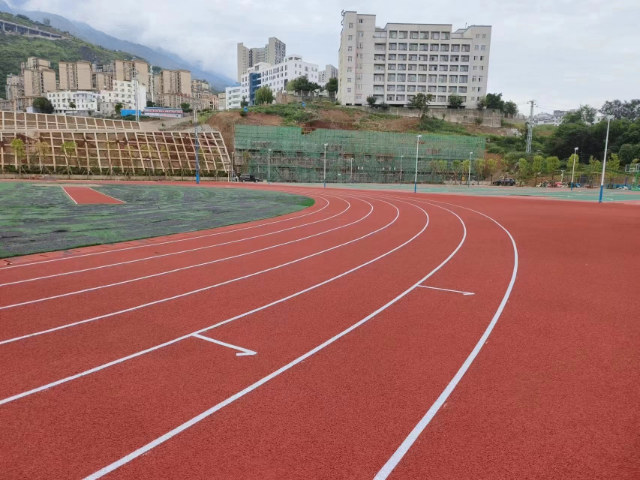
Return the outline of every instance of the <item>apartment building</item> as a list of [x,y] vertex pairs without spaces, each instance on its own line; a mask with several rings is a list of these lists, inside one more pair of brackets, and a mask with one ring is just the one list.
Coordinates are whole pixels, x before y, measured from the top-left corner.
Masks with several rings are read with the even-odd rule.
[[91,90],[93,87],[93,73],[91,63],[87,61],[80,61],[76,62],[59,62],[59,90]]
[[302,76],[306,77],[311,82],[318,83],[318,65],[303,61],[302,56],[293,54],[286,57],[283,62],[273,65],[266,63],[259,63],[248,69],[247,73],[241,77],[241,96],[246,98],[250,105],[253,105],[255,101],[255,93],[260,87],[265,86],[269,87],[274,93],[285,90],[287,83],[292,80]]
[[201,98],[203,95],[206,96],[211,93],[211,89],[208,81],[195,79],[191,81],[191,95],[195,98]]
[[51,65],[49,61],[33,57],[29,57],[26,62],[21,63],[22,89],[21,94],[25,97],[43,97],[49,92],[56,90],[56,78],[55,71],[51,69]]
[[325,69],[318,72],[318,83],[322,86],[326,85],[327,82],[332,78],[337,78],[339,73],[337,68],[332,65],[328,64]]
[[7,76],[5,89],[6,95],[6,100],[15,100],[19,98],[24,96],[24,86],[23,79],[22,75],[16,75],[10,74]]
[[242,96],[242,88],[239,86],[235,86],[233,87],[226,87],[225,91],[225,95],[226,105],[224,109],[227,110],[233,109],[237,109],[241,108]]
[[226,110],[227,106],[226,105],[226,92],[221,92],[217,94],[218,98],[218,105],[217,109],[223,111],[221,110]]
[[451,94],[462,96],[465,108],[475,108],[477,101],[487,93],[491,36],[491,26],[471,26],[454,31],[451,24],[388,23],[384,28],[376,27],[376,16],[347,11],[343,13],[342,28],[339,57],[339,85],[338,98],[342,105],[366,105],[366,98],[373,95],[379,103],[384,103],[394,106],[404,106],[418,93],[431,94],[435,97],[431,107],[447,108]]
[[121,81],[133,81],[135,72],[138,82],[148,88],[150,87],[150,83],[149,64],[143,61],[132,61],[116,60],[114,63],[114,80]]
[[107,72],[95,72],[92,76],[92,85],[93,89],[100,91],[105,90],[112,90],[114,83],[114,74]]
[[247,48],[241,43],[237,43],[237,78],[240,83],[242,75],[246,73],[249,68],[261,63],[277,64],[283,62],[286,55],[286,44],[275,37],[270,37],[267,44],[262,48]]
[[54,113],[86,113],[98,111],[99,93],[91,91],[65,90],[67,91],[57,91],[47,93],[47,97],[54,107]]

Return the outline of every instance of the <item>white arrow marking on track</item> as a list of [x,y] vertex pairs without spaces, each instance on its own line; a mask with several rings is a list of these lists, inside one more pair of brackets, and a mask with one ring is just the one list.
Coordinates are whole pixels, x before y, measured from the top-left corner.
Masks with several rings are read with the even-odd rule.
[[236,356],[252,356],[257,354],[257,352],[240,347],[223,342],[213,339],[209,337],[198,334],[195,334],[191,336],[207,341],[239,351],[241,353],[237,353]]
[[465,296],[475,295],[474,293],[470,292],[459,291],[455,290],[440,288],[428,286],[421,285],[418,287],[423,288],[431,289],[435,290],[459,293]]

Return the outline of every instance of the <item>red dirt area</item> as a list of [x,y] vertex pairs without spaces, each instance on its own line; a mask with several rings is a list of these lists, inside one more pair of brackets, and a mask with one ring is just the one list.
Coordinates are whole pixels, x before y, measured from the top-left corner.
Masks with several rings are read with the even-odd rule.
[[66,186],[67,187],[62,187],[66,194],[77,204],[123,204],[124,202],[96,191],[88,187],[84,187]]

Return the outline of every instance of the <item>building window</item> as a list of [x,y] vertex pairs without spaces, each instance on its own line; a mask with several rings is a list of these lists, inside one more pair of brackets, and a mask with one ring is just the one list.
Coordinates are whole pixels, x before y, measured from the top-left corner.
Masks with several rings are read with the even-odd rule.
[[459,78],[459,83],[468,83],[468,76],[464,75],[461,75]]
[[396,64],[390,64],[387,66],[388,70],[395,70],[397,69]]
[[364,36],[364,32],[358,32],[358,37],[362,37]]
[[347,93],[351,93],[352,89],[351,88],[347,88]]
[[387,79],[387,81],[391,82],[395,82],[396,80],[396,74],[388,74]]
[[468,72],[469,70],[469,66],[467,65],[461,65],[460,67],[460,71],[463,72]]
[[407,44],[405,43],[399,43],[398,46],[398,50],[402,51],[406,51],[407,49]]
[[467,87],[458,87],[459,94],[460,93],[467,93]]
[[349,28],[353,28],[353,23],[349,23]]
[[406,64],[398,64],[397,66],[397,70],[402,71],[406,71],[407,67]]
[[408,70],[411,71],[417,71],[417,65],[413,64],[409,64],[408,66]]
[[362,24],[363,23],[363,19],[359,19],[359,23]]
[[414,54],[410,54],[412,55],[409,55],[408,59],[410,60],[408,61],[416,61],[418,60],[418,56]]
[[351,52],[352,50],[352,46],[348,46],[348,51]]
[[396,54],[390,54],[389,53],[388,58],[389,61],[396,60]]
[[399,34],[399,39],[407,39],[408,36],[408,32],[406,31],[400,31]]
[[396,101],[403,101],[405,100],[405,96],[403,95],[397,95],[396,97]]
[[462,57],[461,55],[460,61],[463,62],[469,62],[469,56],[467,55],[463,55]]
[[485,51],[486,49],[486,45],[481,45],[481,51]]
[[447,75],[439,75],[439,83],[447,83]]
[[353,35],[348,35],[348,41],[352,41],[353,39]]
[[428,60],[428,56],[426,55],[420,55],[419,57],[419,61],[424,62],[426,62]]
[[448,66],[446,65],[440,65],[439,67],[439,71],[448,71]]
[[416,86],[414,85],[410,85],[408,86],[407,87],[407,92],[415,92],[416,90]]
[[479,51],[480,46],[479,45],[475,45],[474,48],[475,51]]
[[352,72],[353,68],[351,67],[347,67],[347,71],[348,73]]
[[387,95],[387,101],[394,101],[395,97],[394,95]]
[[383,54],[378,54],[374,55],[374,61],[385,61],[385,55]]
[[409,50],[412,51],[418,51],[418,45],[417,43],[413,43],[409,45]]
[[435,40],[439,40],[440,39],[440,35],[439,32],[432,32],[431,35],[431,39]]
[[397,43],[389,43],[389,50],[397,50]]
[[408,77],[408,82],[416,82],[417,77],[416,74],[409,74]]
[[407,55],[405,54],[398,54],[398,60],[402,61],[406,61],[407,59]]
[[458,83],[458,76],[456,75],[450,75],[449,78],[449,82],[452,83]]
[[418,31],[411,31],[410,34],[410,38],[413,39],[417,39],[419,38],[419,34]]
[[486,33],[485,35],[484,33],[482,36],[483,39],[486,39],[487,37]]
[[406,74],[397,74],[397,81],[400,82],[405,82],[406,80]]
[[426,92],[426,86],[422,85],[418,85],[417,87],[417,91],[420,92]]
[[426,83],[427,79],[427,75],[425,74],[422,74],[418,75],[418,82],[422,83]]
[[435,93],[437,91],[437,87],[435,86],[428,86],[427,92],[428,91],[430,93]]
[[440,46],[440,51],[447,52],[449,51],[449,45],[443,45],[445,44],[441,45]]
[[420,32],[420,39],[429,39],[429,32]]
[[437,98],[437,102],[446,102],[446,96],[438,96]]
[[387,85],[387,91],[394,91],[396,90],[396,86],[394,85]]
[[405,86],[403,85],[397,85],[396,91],[397,90],[399,92],[405,92]]
[[348,56],[348,62],[353,62],[353,58],[352,56]]
[[352,78],[350,77],[347,78],[347,83],[351,83],[352,82]]
[[431,83],[437,83],[437,75],[429,75],[428,78],[428,82]]
[[449,60],[449,56],[447,55],[441,55],[440,57],[440,61],[443,62],[448,62]]
[[397,31],[390,31],[389,34],[389,38],[391,38],[396,39],[397,37]]

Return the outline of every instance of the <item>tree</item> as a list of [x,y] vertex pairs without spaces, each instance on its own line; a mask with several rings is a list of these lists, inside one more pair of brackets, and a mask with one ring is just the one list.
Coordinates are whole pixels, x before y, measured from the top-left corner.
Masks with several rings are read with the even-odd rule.
[[14,138],[11,142],[11,146],[14,152],[15,158],[15,166],[19,173],[22,164],[22,160],[26,157],[26,150],[24,142],[19,138]]
[[449,108],[454,109],[458,109],[463,107],[464,101],[461,96],[460,96],[456,94],[452,94],[449,98]]
[[[466,159],[462,161],[462,174],[465,175],[469,175],[471,161],[468,159]],[[470,178],[468,178],[467,181],[470,182]]]
[[596,109],[588,105],[581,105],[579,109],[569,112],[563,117],[562,124],[581,123],[591,125],[595,122],[595,117],[597,112]]
[[633,100],[621,102],[621,100],[607,101],[600,110],[600,113],[607,115],[612,115],[616,120],[625,119],[635,121],[640,119],[640,99],[635,99]]
[[640,157],[640,143],[636,145],[625,143],[620,148],[618,153],[620,158],[621,164],[623,165],[632,164],[633,160]]
[[377,98],[372,95],[366,98],[366,100],[370,107],[374,107],[374,106],[377,102]]
[[473,166],[476,174],[476,179],[479,186],[480,183],[480,178],[484,179],[484,175],[485,163],[484,159],[476,159]]
[[486,160],[485,164],[485,168],[487,173],[490,177],[490,183],[493,184],[493,177],[497,170],[497,165],[498,165],[496,160],[492,158],[490,158]]
[[512,118],[518,114],[518,108],[516,103],[512,101],[507,101],[509,102],[504,103],[504,106],[503,113],[508,116]]
[[69,160],[74,153],[75,153],[77,146],[76,142],[70,141],[65,141],[62,145],[61,147],[67,164],[67,172],[70,178],[70,164]]
[[551,181],[553,182],[556,171],[559,169],[561,163],[558,157],[554,156],[553,156],[546,158],[546,166],[547,172],[551,174]]
[[43,18],[43,24],[47,26],[50,26],[51,24],[51,22],[49,18]]
[[50,149],[48,144],[46,142],[40,141],[35,144],[36,154],[37,152],[39,163],[41,173],[43,169],[43,157],[45,157],[48,153]]
[[155,107],[155,103],[151,101],[147,101],[146,104],[147,107]]
[[585,172],[589,180],[590,185],[594,184],[593,183],[593,177],[598,174],[601,170],[602,166],[601,162],[597,160],[592,156],[591,156],[588,164],[585,168]]
[[455,174],[456,181],[457,180],[459,180],[459,177],[461,170],[462,165],[460,160],[454,160],[452,163],[452,167]]
[[520,158],[518,162],[519,177],[521,180],[521,182],[529,177],[530,173],[530,166],[528,161],[524,158]]
[[274,100],[274,96],[272,90],[267,86],[262,86],[256,91],[255,96],[255,105],[268,104],[272,104]]
[[243,109],[249,105],[249,103],[246,98],[247,97],[243,96],[241,102],[241,108]]
[[286,86],[287,91],[307,93],[314,92],[322,89],[318,84],[314,82],[310,82],[306,76],[300,76],[295,79],[288,82]]
[[502,99],[502,93],[497,94],[487,94],[485,98],[486,104],[486,108],[489,109],[498,110],[502,112],[504,109],[504,102]]
[[120,115],[124,105],[121,103],[117,103],[114,108],[117,115]]
[[620,169],[620,157],[616,154],[612,154],[610,159],[607,160],[605,167],[605,176],[608,183],[613,183],[613,182],[618,174]]
[[188,113],[192,111],[190,103],[184,102],[180,104],[180,106],[183,111],[183,112]]
[[338,82],[338,78],[331,78],[327,83],[325,86],[325,90],[332,96],[332,99],[338,91],[338,86],[339,88]]
[[434,101],[434,96],[431,94],[427,94],[419,93],[415,95],[408,105],[409,108],[418,109],[420,112],[422,119],[428,111],[430,102]]
[[546,166],[544,157],[539,155],[535,155],[533,159],[531,166],[531,170],[534,177],[534,185],[537,185],[537,175],[543,174]]
[[33,105],[34,109],[41,113],[50,114],[54,113],[54,108],[51,102],[47,98],[43,97],[39,97],[33,100]]
[[487,102],[485,97],[479,97],[477,101],[477,109],[480,110],[487,108]]
[[70,101],[69,104],[69,108],[74,109],[76,109],[76,103],[72,101]]

